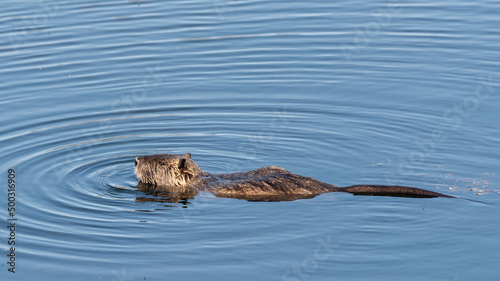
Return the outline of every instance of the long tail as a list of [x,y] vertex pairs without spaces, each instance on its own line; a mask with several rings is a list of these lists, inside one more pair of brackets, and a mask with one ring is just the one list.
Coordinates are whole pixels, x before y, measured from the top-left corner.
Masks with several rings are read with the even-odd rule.
[[424,198],[443,197],[452,198],[456,198],[456,197],[440,193],[417,188],[402,186],[395,186],[373,185],[355,185],[347,187],[341,188],[341,190],[339,191],[351,193],[355,195],[381,196],[403,197]]

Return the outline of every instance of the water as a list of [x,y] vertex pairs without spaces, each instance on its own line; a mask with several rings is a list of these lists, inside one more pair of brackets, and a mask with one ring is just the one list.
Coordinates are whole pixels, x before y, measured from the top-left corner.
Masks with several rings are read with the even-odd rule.
[[[317,2],[291,1],[48,1],[6,1],[0,13],[0,101],[2,116],[0,121],[3,188],[0,217],[7,226],[7,170],[16,170],[16,274],[8,272],[8,228],[1,227],[2,252],[0,280],[236,280],[497,280],[500,244],[498,214],[500,153],[499,86],[500,39],[500,1],[321,1]],[[132,159],[144,154],[190,152],[203,170],[214,173],[242,171],[274,165],[339,186],[355,184],[404,184],[483,202],[443,198],[423,199],[354,196],[341,193],[324,194],[309,200],[261,203],[215,197],[205,192],[186,202],[174,202],[137,191]]]

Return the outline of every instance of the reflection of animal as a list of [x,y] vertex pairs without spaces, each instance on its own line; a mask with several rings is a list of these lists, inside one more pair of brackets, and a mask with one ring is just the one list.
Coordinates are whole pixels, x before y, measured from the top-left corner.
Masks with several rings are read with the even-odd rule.
[[135,173],[142,184],[151,185],[151,189],[178,192],[190,192],[205,191],[210,192],[219,197],[227,197],[243,199],[254,201],[286,201],[304,198],[311,198],[326,192],[346,192],[358,195],[394,196],[428,198],[433,197],[455,197],[431,191],[416,188],[401,186],[355,185],[344,188],[321,182],[312,178],[294,174],[282,168],[274,166],[266,167],[251,171],[226,174],[212,174],[202,171],[192,159],[188,152],[186,155],[161,154],[137,157],[135,161]]

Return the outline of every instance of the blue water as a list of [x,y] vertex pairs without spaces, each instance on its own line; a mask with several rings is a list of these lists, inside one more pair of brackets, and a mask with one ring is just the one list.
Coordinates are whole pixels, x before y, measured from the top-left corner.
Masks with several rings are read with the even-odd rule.
[[[500,246],[500,114],[500,1],[313,1],[83,1],[45,0],[37,1],[4,1],[0,13],[0,144],[2,187],[0,198],[1,280],[437,280],[499,280]],[[144,154],[188,152],[206,172],[221,173],[241,171],[274,165],[339,186],[355,184],[399,184],[427,189],[475,201],[443,198],[425,199],[356,196],[342,193],[324,194],[311,199],[288,202],[250,202],[202,193],[189,201],[177,202],[138,191],[133,170],[133,158]],[[16,274],[8,272],[7,181],[9,168],[16,171]]]

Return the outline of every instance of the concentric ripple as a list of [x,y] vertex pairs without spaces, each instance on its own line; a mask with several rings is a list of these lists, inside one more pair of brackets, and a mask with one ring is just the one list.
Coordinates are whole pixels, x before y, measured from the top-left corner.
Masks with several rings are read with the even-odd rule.
[[[236,172],[274,165],[336,185],[399,183],[461,196],[494,201],[498,193],[500,147],[498,51],[500,2],[428,1],[413,3],[374,1],[318,2],[294,1],[43,1],[35,2],[6,1],[0,12],[0,80],[0,155],[0,170],[16,170],[19,235],[19,280],[61,280],[223,280],[230,276],[239,280],[282,280],[285,273],[308,261],[323,234],[334,236],[339,247],[307,277],[320,281],[333,278],[358,281],[361,267],[383,280],[387,272],[406,277],[408,268],[430,268],[425,272],[410,272],[422,280],[473,280],[476,269],[496,278],[495,259],[498,255],[496,209],[457,201],[382,200],[330,194],[307,200],[264,204],[217,198],[204,192],[185,200],[175,200],[163,194],[138,190],[133,163],[136,156],[158,153],[190,153],[204,171],[215,173]],[[7,228],[2,228],[0,238],[5,241]],[[469,239],[481,232],[481,239]],[[7,219],[4,207],[0,218]]]

